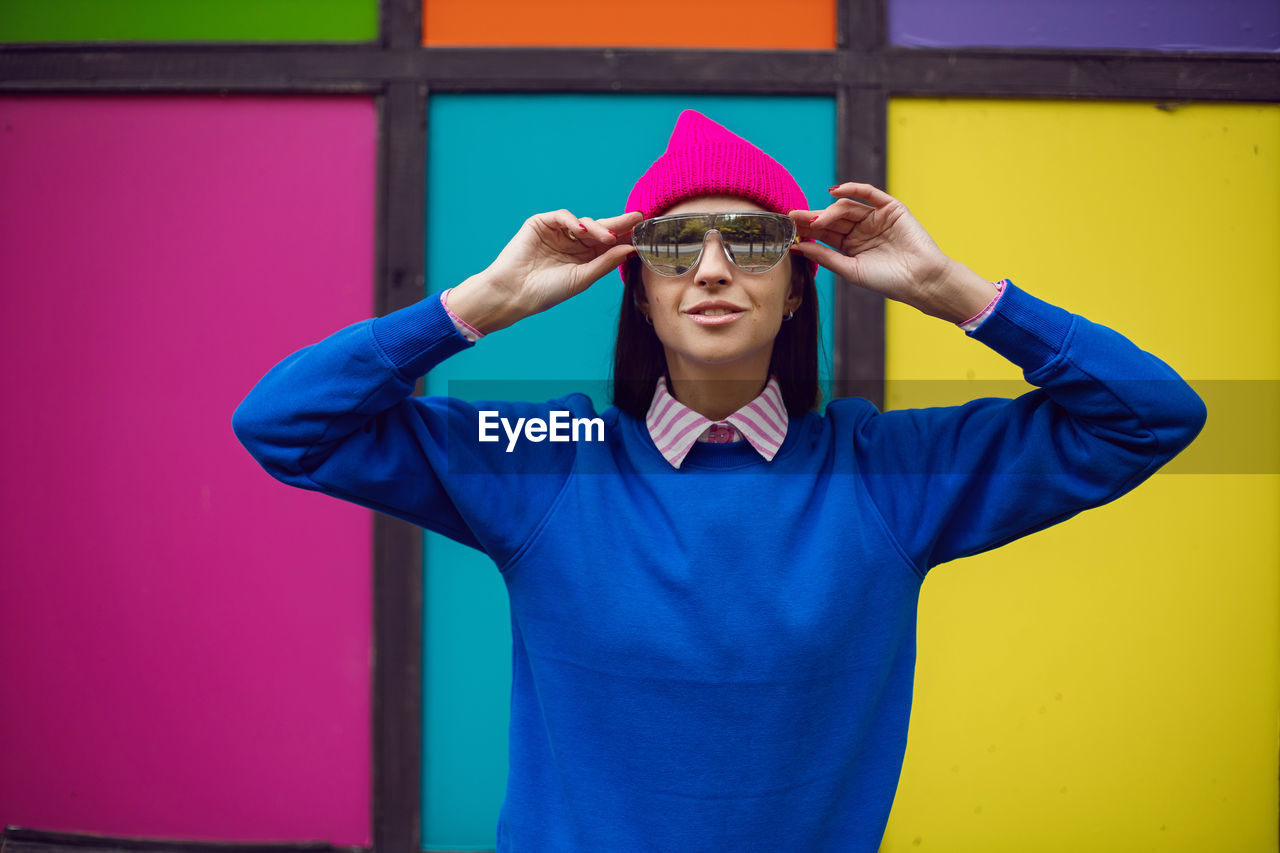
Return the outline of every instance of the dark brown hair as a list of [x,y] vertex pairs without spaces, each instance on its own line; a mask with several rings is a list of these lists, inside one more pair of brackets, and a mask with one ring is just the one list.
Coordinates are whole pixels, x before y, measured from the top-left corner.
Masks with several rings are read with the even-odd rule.
[[[796,419],[816,408],[821,399],[818,376],[819,313],[812,264],[800,255],[791,255],[791,292],[800,292],[802,300],[792,319],[783,322],[774,343],[770,373],[778,378],[788,415]],[[633,255],[624,266],[624,285],[613,362],[613,405],[639,419],[643,419],[651,402],[657,381],[667,370],[663,345],[637,305],[642,286],[641,260]]]

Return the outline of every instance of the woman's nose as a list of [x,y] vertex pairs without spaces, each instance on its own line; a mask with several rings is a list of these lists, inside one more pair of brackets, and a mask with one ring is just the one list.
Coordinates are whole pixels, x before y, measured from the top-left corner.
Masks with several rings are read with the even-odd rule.
[[731,282],[733,271],[733,265],[729,258],[720,233],[714,229],[705,234],[702,254],[695,269],[695,281],[700,285],[725,284]]

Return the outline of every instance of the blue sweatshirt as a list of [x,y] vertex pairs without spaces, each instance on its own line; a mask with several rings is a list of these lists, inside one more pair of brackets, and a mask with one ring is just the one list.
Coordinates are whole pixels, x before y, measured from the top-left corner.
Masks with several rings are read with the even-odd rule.
[[[793,419],[778,456],[767,463],[746,443],[696,445],[678,471],[658,453],[643,423],[613,408],[598,414],[582,394],[538,404],[411,397],[416,378],[467,343],[433,297],[381,319],[358,323],[286,358],[263,378],[233,415],[235,433],[264,468],[279,480],[381,510],[482,550],[495,561],[509,592],[514,646],[509,780],[498,829],[499,851],[875,851],[884,831],[905,751],[914,669],[917,598],[926,571],[936,564],[989,549],[1123,495],[1185,447],[1204,423],[1204,405],[1168,366],[1106,328],[1047,304],[1012,286],[973,336],[1018,365],[1036,389],[1016,399],[980,399],[962,406],[881,413],[861,398],[833,400],[824,413]],[[481,410],[515,421],[560,412],[603,421],[603,441],[478,442]]]

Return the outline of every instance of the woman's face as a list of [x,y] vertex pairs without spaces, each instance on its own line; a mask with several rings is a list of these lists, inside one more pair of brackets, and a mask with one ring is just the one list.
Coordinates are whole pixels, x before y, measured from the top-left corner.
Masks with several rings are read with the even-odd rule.
[[[767,272],[755,274],[744,272],[730,261],[720,242],[720,234],[712,232],[707,235],[698,264],[678,277],[662,277],[641,265],[642,292],[639,297],[639,306],[652,320],[653,327],[666,352],[667,366],[672,378],[715,377],[763,380],[767,375],[773,344],[784,317],[800,304],[800,295],[790,293],[791,264],[787,258]],[[766,210],[755,203],[733,196],[702,196],[676,204],[662,214]]]

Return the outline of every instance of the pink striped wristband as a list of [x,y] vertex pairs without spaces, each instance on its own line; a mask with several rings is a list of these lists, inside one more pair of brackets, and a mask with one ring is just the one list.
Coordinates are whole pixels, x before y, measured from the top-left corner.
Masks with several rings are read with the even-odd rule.
[[440,298],[442,306],[448,316],[463,335],[473,341],[486,336],[481,332],[460,318],[449,309],[447,302],[447,295],[453,289],[450,288],[443,291]]
[[1007,280],[1008,279],[997,282],[991,282],[996,289],[996,294],[984,308],[972,317],[956,325],[966,332],[974,330],[992,312],[1002,296]]

